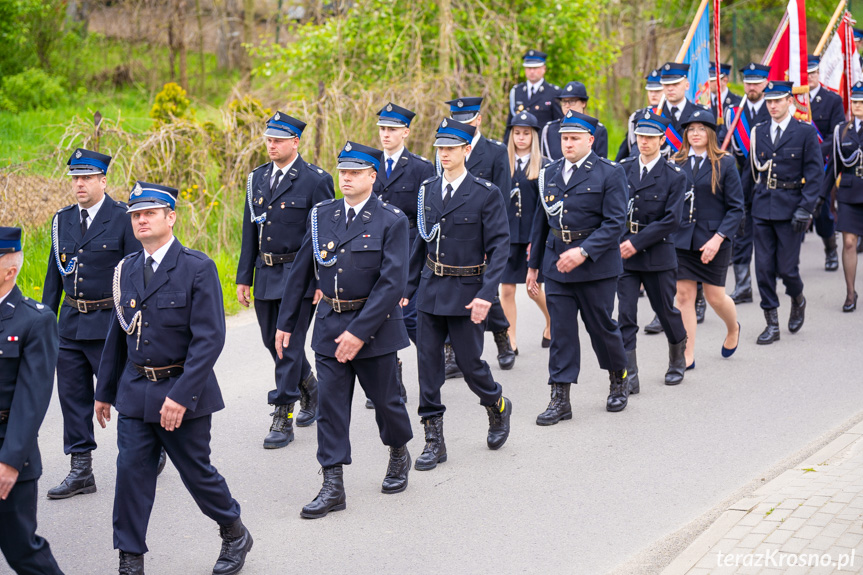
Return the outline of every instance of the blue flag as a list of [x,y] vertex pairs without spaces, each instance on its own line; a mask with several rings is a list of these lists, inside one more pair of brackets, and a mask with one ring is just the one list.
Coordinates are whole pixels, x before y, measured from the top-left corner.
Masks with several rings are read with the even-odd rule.
[[709,48],[710,30],[710,11],[708,6],[703,12],[691,42],[682,62],[690,64],[688,78],[690,85],[686,95],[689,100],[706,107],[710,106],[709,79],[709,72],[710,52]]

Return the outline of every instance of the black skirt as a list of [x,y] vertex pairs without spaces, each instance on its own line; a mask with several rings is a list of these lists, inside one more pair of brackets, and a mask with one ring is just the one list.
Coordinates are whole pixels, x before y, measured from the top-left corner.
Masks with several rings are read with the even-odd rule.
[[[509,255],[505,269],[502,276],[501,283],[508,284],[525,284],[528,267],[527,262],[527,244],[517,244],[511,243]],[[538,276],[538,283],[543,283],[543,278],[541,271]]]
[[858,235],[863,235],[863,204],[849,204],[837,202],[837,228],[839,231]]
[[691,280],[717,286],[725,286],[728,266],[731,258],[730,244],[723,242],[723,248],[719,250],[712,261],[707,264],[701,262],[702,251],[696,250],[690,250],[676,249],[678,263],[678,280]]

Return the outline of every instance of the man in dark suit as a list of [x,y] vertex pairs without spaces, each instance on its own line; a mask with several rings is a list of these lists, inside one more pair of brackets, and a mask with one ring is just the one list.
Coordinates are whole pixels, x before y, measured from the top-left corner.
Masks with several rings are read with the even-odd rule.
[[473,126],[445,118],[438,128],[435,144],[443,170],[441,174],[425,181],[420,189],[418,224],[419,235],[412,247],[408,284],[402,304],[416,295],[418,314],[418,362],[420,394],[419,414],[425,429],[426,447],[415,463],[416,470],[430,470],[448,458],[443,433],[443,415],[446,409],[440,396],[445,377],[443,348],[447,336],[459,351],[455,359],[469,387],[479,398],[489,417],[488,448],[498,450],[507,440],[510,429],[511,402],[502,395],[502,386],[493,379],[488,363],[482,360],[484,324],[497,294],[509,251],[509,228],[503,195],[492,182],[476,177],[465,168],[465,158],[470,153],[476,130]]
[[551,399],[547,409],[537,417],[537,425],[549,425],[572,418],[570,385],[578,382],[581,364],[577,317],[580,312],[601,368],[609,371],[610,389],[606,407],[608,411],[621,411],[626,407],[629,394],[624,346],[620,330],[612,317],[618,278],[623,272],[619,244],[624,228],[627,192],[625,171],[618,165],[591,152],[593,134],[598,123],[595,118],[569,111],[560,130],[564,157],[546,166],[540,174],[540,199],[543,209],[535,216],[527,279],[527,289],[538,294],[538,270],[543,269],[551,326],[551,346],[549,360],[549,380]]
[[750,167],[743,175],[744,196],[751,197],[755,251],[755,272],[767,326],[757,339],[757,344],[770,344],[780,339],[777,308],[779,304],[776,288],[777,277],[781,277],[792,302],[788,328],[791,333],[797,333],[803,325],[806,300],[803,294],[803,283],[799,271],[799,258],[802,236],[810,224],[822,183],[824,166],[815,128],[810,124],[798,121],[791,113],[792,99],[792,82],[769,81],[765,93],[766,105],[772,120],[754,127],[751,140]]
[[[827,163],[832,152],[832,137],[835,127],[845,120],[844,107],[842,97],[829,89],[821,85],[819,72],[820,60],[819,56],[809,55],[808,60],[808,77],[812,122],[817,129],[821,140],[822,156]],[[839,263],[836,236],[836,224],[830,207],[830,203],[822,198],[819,202],[814,217],[814,224],[816,232],[823,240],[825,252],[825,271],[838,271]]]
[[547,54],[538,50],[530,49],[523,55],[523,67],[525,71],[526,81],[518,84],[511,89],[509,95],[509,105],[505,132],[503,142],[508,143],[511,122],[515,114],[524,111],[532,113],[541,125],[562,117],[563,113],[559,104],[556,100],[559,87],[544,80],[546,70]]
[[93,425],[94,380],[109,326],[113,316],[111,293],[114,266],[125,256],[140,249],[141,245],[134,237],[124,203],[112,199],[105,193],[110,156],[80,148],[75,150],[67,163],[77,202],[58,211],[52,222],[52,243],[41,301],[59,315],[60,347],[57,366],[57,385],[64,426],[64,452],[71,457],[71,471],[61,483],[47,492],[49,499],[60,499],[97,491],[92,468],[92,451],[96,449]]
[[[416,226],[417,195],[421,182],[434,175],[434,165],[423,157],[410,152],[404,145],[410,133],[410,125],[416,113],[390,102],[378,112],[379,137],[383,149],[384,157],[378,170],[373,190],[379,199],[400,209],[408,218],[410,231],[409,238],[411,244],[417,235]],[[416,303],[412,301],[403,311],[405,325],[410,340],[416,344]],[[402,379],[402,364],[399,358],[397,372],[402,398],[407,401],[406,392]],[[374,403],[368,398],[365,407],[372,408]]]
[[213,368],[225,343],[225,321],[221,287],[215,263],[204,254],[182,246],[172,233],[175,218],[176,189],[137,181],[128,203],[134,233],[144,248],[118,263],[113,297],[117,319],[110,326],[99,369],[95,406],[96,418],[104,429],[113,404],[118,412],[117,433],[118,451],[113,520],[115,549],[119,550],[121,575],[143,575],[147,527],[156,491],[156,473],[160,449],[164,448],[202,512],[218,523],[223,544],[213,575],[238,574],[252,545],[252,537],[240,519],[240,504],[232,497],[225,480],[210,463],[211,414],[225,407]]
[[[618,282],[619,314],[618,319],[626,353],[630,393],[639,393],[638,368],[636,354],[636,336],[638,331],[637,310],[640,288],[642,284],[651,305],[663,327],[669,344],[669,363],[665,378],[666,385],[677,385],[683,381],[686,364],[684,354],[686,343],[686,333],[679,310],[674,307],[677,278],[677,259],[672,235],[679,227],[683,211],[686,177],[677,165],[661,156],[660,151],[670,119],[646,111],[636,126],[637,143],[640,151],[638,158],[627,158],[621,164],[627,173],[629,206],[626,228],[619,244],[624,270]],[[693,116],[706,112],[696,111]]]
[[306,123],[277,111],[268,121],[265,133],[267,149],[271,162],[258,167],[248,176],[243,222],[243,238],[236,279],[238,301],[247,308],[251,300],[251,287],[254,283],[254,307],[263,340],[275,363],[275,388],[268,393],[268,403],[275,407],[272,424],[263,444],[265,450],[286,447],[293,439],[294,404],[299,400],[301,409],[296,421],[298,427],[308,427],[315,421],[318,399],[317,382],[305,355],[305,336],[313,313],[315,286],[313,281],[304,286],[303,321],[296,329],[292,347],[279,357],[274,342],[280,303],[286,280],[305,233],[308,213],[316,203],[334,197],[332,177],[320,168],[304,161],[297,150]]
[[55,315],[50,308],[23,296],[15,282],[23,263],[20,228],[0,227],[0,548],[10,567],[18,574],[62,575],[46,540],[36,534],[37,520],[37,483],[42,471],[37,435],[49,405],[53,386],[53,373],[58,354],[58,330]]
[[[742,179],[745,172],[750,170],[749,161],[751,131],[757,124],[769,121],[770,116],[765,105],[764,92],[767,85],[770,70],[768,66],[752,62],[739,70],[743,76],[744,88],[746,97],[737,109],[744,111],[731,142],[731,147],[738,164]],[[744,196],[745,212],[741,225],[732,241],[732,263],[736,286],[730,296],[736,304],[753,302],[751,270],[750,264],[752,259],[753,245],[752,196]],[[726,116],[726,124],[730,130],[736,111],[729,107],[725,112]]]
[[627,135],[621,143],[614,161],[620,162],[622,159],[638,153],[636,138],[634,131],[638,120],[645,111],[655,112],[663,96],[663,87],[660,81],[660,69],[654,69],[645,78],[645,89],[649,106],[637,110],[630,115],[627,124]]
[[339,183],[344,199],[327,201],[317,205],[310,214],[310,230],[303,240],[298,259],[286,285],[276,340],[277,348],[286,346],[298,321],[302,291],[299,287],[318,273],[323,296],[317,311],[312,346],[314,350],[321,394],[317,458],[323,469],[323,486],[314,500],[302,509],[301,518],[314,519],[347,508],[342,467],[352,462],[349,433],[354,385],[357,378],[375,408],[375,416],[382,442],[390,448],[390,459],[381,490],[385,494],[400,493],[407,488],[411,459],[406,446],[412,435],[409,417],[400,395],[397,377],[397,351],[410,345],[399,305],[407,280],[408,240],[408,221],[401,209],[377,198],[372,192],[383,157],[382,151],[348,141],[338,157]]
[[[466,97],[448,101],[451,119],[469,125],[475,129],[465,161],[465,166],[470,175],[490,182],[499,189],[505,206],[512,188],[511,174],[506,146],[501,142],[486,138],[481,133],[482,116],[481,111],[482,97]],[[508,332],[509,324],[496,294],[488,315],[486,330],[493,333],[498,352],[498,361],[501,369],[508,370],[514,366],[516,357],[510,342]],[[445,351],[446,359],[446,379],[462,377],[452,346],[447,342]],[[442,168],[438,168],[438,176],[442,172]],[[507,217],[504,210],[503,217]]]
[[[558,100],[564,115],[571,110],[584,114],[589,98],[584,83],[573,81],[567,83],[559,92]],[[556,160],[563,157],[560,141],[560,134],[561,118],[550,121],[544,125],[541,135],[541,147],[543,155],[551,160]],[[592,150],[602,157],[608,157],[608,135],[607,130],[603,124],[598,122]]]

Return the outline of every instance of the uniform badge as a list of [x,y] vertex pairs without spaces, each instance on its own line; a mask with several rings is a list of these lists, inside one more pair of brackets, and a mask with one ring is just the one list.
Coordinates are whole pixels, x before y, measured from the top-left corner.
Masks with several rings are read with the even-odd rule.
[[569,92],[573,91],[572,90],[572,85],[568,85],[566,89]]
[[131,308],[135,308],[136,306],[136,301],[135,299],[131,299],[130,302],[130,306]]
[[264,200],[263,196],[258,199],[258,205],[262,205]]
[[348,152],[350,152],[352,148],[350,142],[348,142],[345,147],[344,150]]
[[701,113],[700,111],[695,111],[697,112],[693,113],[693,117],[698,117],[702,114]]
[[327,245],[327,249],[330,250],[334,249],[334,242],[330,241]]
[[320,253],[321,258],[326,258],[328,254],[327,250],[321,250]]
[[755,64],[753,63],[751,63],[750,66],[750,70],[755,70],[756,68]]
[[391,103],[387,105],[386,110],[388,112],[392,112],[393,110],[392,104]]
[[19,340],[19,336],[8,336],[7,338],[7,342],[18,342]]
[[650,113],[649,111],[645,111],[644,119],[649,119],[650,117]]
[[542,92],[544,91],[544,86],[540,86],[539,91]]
[[671,68],[670,64],[666,64],[664,68],[666,69],[664,70],[670,70]]
[[75,154],[76,159],[80,159],[82,157],[82,153],[81,150],[77,150]]
[[446,127],[447,125],[447,121],[445,118],[442,122],[441,127]]
[[43,304],[39,303],[37,303],[36,306],[38,310],[44,309],[45,306]]
[[274,120],[278,121],[280,118],[280,114],[277,112],[274,116]]
[[527,119],[527,115],[526,114],[522,114],[521,118],[522,120],[526,120]]
[[540,108],[539,104],[538,106],[537,104],[535,107],[536,110],[539,110]]
[[535,52],[533,51],[535,50],[530,50],[529,53],[530,56],[533,56]]
[[65,253],[62,253],[60,257],[62,263],[65,263],[67,257]]
[[282,202],[280,206],[282,208],[280,209],[285,209],[285,202]]
[[143,191],[142,187],[141,187],[140,183],[136,183],[135,187],[133,188],[132,195],[134,196],[138,196],[142,195]]
[[462,101],[460,100],[458,100],[457,103],[457,107],[461,108],[464,105]]

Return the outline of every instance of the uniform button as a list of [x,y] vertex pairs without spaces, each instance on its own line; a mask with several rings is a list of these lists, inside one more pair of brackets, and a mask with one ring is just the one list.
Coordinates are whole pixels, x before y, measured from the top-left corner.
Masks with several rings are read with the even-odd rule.
[[387,319],[390,319],[390,314],[387,314]]
[[444,253],[441,253],[440,256],[441,257],[443,258],[445,255]]
[[142,304],[142,309],[147,309],[147,304]]
[[271,225],[272,222],[268,221],[266,223],[267,225]]
[[635,207],[634,210],[635,212],[639,211],[638,207]]
[[272,205],[269,205],[268,208],[268,210],[271,210],[272,209]]
[[3,355],[3,350],[0,350],[0,355]]
[[84,280],[84,278],[83,277],[79,277],[78,280],[78,282],[83,282]]
[[337,273],[342,273],[343,271],[342,267],[341,269],[340,267],[337,271],[339,272]]
[[443,235],[442,234],[441,239],[446,239],[446,237],[447,236]]
[[773,153],[773,157],[777,156],[776,155],[776,153]]
[[567,211],[565,208],[564,213],[568,213],[568,209]]
[[143,342],[145,345],[149,345],[150,341],[149,343],[149,340],[144,340],[144,342]]
[[345,251],[346,250],[342,249],[341,248],[340,253],[345,253]]
[[149,358],[145,360],[145,365],[150,365],[151,363],[151,358],[150,360]]
[[198,397],[196,396],[194,396],[192,397],[193,401],[197,401]]
[[640,196],[639,195],[635,195],[634,198],[636,199],[640,199]]
[[564,198],[568,198],[568,194],[564,194]]
[[79,297],[83,297],[84,295],[84,293],[83,292],[79,292],[78,295]]
[[149,323],[148,322],[144,322],[144,327],[149,327]]
[[83,253],[83,249],[79,249],[78,252],[79,253]]
[[366,248],[367,250],[368,246],[367,244],[366,244],[364,244],[364,248]]
[[345,288],[339,288],[339,293],[343,293],[344,289]]
[[441,222],[445,222],[446,220],[445,218],[441,218]]
[[171,300],[170,305],[175,305],[175,303],[176,302],[172,301]]
[[370,340],[371,338],[372,340],[376,338],[374,336],[370,336]]
[[79,263],[78,266],[78,268],[83,268],[84,266],[84,264],[83,263]]
[[107,248],[107,245],[104,245],[102,246],[104,250],[105,249]]
[[271,237],[267,237],[267,239],[266,237],[267,241],[271,241]]

